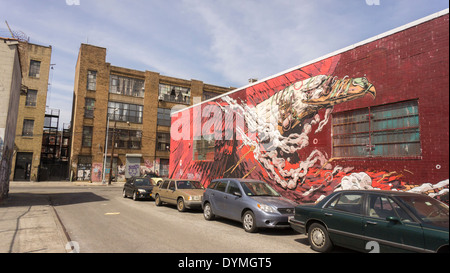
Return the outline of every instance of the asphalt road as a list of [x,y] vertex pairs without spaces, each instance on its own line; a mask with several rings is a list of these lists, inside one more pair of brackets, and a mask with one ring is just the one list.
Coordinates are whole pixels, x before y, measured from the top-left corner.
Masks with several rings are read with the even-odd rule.
[[80,253],[223,253],[309,253],[313,252],[308,245],[306,236],[297,233],[291,229],[269,230],[262,230],[258,233],[250,234],[245,232],[240,223],[221,218],[211,221],[205,221],[200,210],[181,213],[173,206],[156,207],[153,201],[134,201],[121,195],[122,187],[92,186],[61,186],[49,184],[45,186],[39,185],[22,186],[18,188],[14,188],[14,192],[22,192],[33,195],[48,195],[62,222],[71,240],[77,244]]

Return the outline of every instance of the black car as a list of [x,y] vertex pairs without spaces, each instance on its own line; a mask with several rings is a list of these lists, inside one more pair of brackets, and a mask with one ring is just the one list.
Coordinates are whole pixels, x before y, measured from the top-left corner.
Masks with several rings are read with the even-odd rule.
[[308,234],[309,243],[314,250],[322,252],[330,251],[334,244],[364,252],[426,252],[449,252],[449,206],[427,195],[398,191],[364,190],[344,190],[335,192],[314,205],[300,205],[295,208],[295,216],[289,219],[292,228],[300,233]]
[[140,177],[134,177],[127,179],[127,181],[124,185],[123,192],[123,196],[124,198],[129,197],[131,196],[135,201],[139,199],[153,199],[152,192],[153,188],[155,185],[153,180],[149,178],[145,177],[144,178]]

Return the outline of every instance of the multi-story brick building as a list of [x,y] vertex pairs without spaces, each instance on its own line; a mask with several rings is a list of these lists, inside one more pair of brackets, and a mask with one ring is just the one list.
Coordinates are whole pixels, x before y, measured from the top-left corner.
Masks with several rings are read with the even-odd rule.
[[[117,180],[122,181],[131,176],[152,172],[167,176],[169,161],[170,129],[170,110],[175,107],[179,109],[231,90],[232,89],[206,84],[198,80],[187,80],[161,75],[157,72],[143,71],[114,66],[106,62],[106,48],[81,43],[76,67],[72,116],[72,136],[70,165],[72,178],[79,180],[89,180],[97,182],[109,179],[110,157],[113,149],[113,176],[117,176]],[[113,137],[115,145],[112,147]]]
[[52,47],[39,45],[26,42],[20,42],[20,56],[22,72],[23,77],[22,82],[23,90],[20,95],[18,118],[17,119],[15,143],[16,149],[12,163],[12,170],[10,175],[10,179],[16,181],[37,181],[40,163],[42,140],[47,94],[49,79],[51,60]]

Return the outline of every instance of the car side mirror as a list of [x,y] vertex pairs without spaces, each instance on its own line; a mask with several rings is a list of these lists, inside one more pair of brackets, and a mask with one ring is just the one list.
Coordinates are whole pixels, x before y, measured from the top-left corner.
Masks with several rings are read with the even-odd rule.
[[390,217],[386,217],[386,220],[395,224],[397,223],[401,224],[401,222],[399,218],[392,216],[388,216]]
[[236,191],[232,193],[234,194],[233,195],[237,196],[238,197],[242,197],[242,196],[241,192],[237,191]]

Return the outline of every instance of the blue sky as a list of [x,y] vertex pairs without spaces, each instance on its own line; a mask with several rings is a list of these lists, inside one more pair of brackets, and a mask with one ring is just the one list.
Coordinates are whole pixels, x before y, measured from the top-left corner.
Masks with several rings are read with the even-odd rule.
[[197,79],[209,84],[239,87],[246,85],[249,78],[262,79],[303,63],[447,8],[448,1],[438,0],[226,0],[10,0],[0,0],[0,37],[8,34],[5,19],[13,30],[25,32],[32,43],[52,46],[52,64],[56,64],[51,72],[47,106],[61,110],[60,124],[70,122],[75,70],[78,52],[81,43],[87,43],[107,48],[107,61],[114,65],[145,71],[155,71],[164,75],[188,79]]

